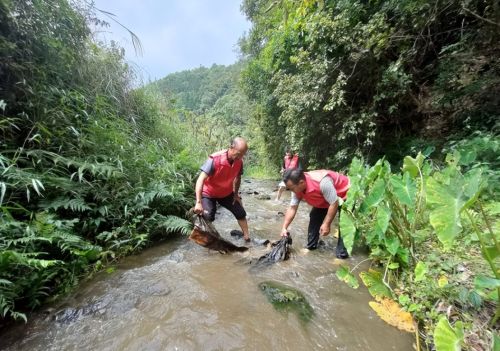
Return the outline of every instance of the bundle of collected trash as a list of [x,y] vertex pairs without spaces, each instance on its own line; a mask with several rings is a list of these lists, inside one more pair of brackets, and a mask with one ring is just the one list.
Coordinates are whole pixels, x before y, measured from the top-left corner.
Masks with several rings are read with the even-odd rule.
[[192,218],[193,223],[194,227],[189,237],[189,239],[202,246],[217,251],[221,253],[236,252],[243,252],[249,249],[246,247],[241,247],[237,246],[221,237],[220,235],[213,225],[213,224],[208,221],[201,215],[195,214]]
[[268,253],[264,255],[259,258],[258,263],[275,263],[281,261],[287,260],[290,255],[290,248],[292,244],[292,239],[290,234],[286,235],[288,236],[283,236],[279,241],[272,243],[272,250]]

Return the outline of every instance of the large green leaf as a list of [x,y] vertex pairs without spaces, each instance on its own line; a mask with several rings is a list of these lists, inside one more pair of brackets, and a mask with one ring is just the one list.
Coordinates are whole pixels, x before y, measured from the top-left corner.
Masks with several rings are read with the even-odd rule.
[[370,269],[368,272],[361,272],[359,275],[364,284],[368,289],[369,293],[374,297],[385,297],[392,298],[392,295],[389,289],[383,282],[382,278],[382,273],[378,271]]
[[385,194],[386,183],[385,183],[384,179],[380,178],[375,181],[375,182],[372,188],[370,189],[369,194],[364,201],[362,205],[361,210],[362,212],[366,212],[366,211],[380,203],[384,198]]
[[381,205],[377,209],[376,221],[375,221],[373,230],[376,235],[377,236],[379,241],[383,240],[388,227],[390,221],[391,215],[390,209],[386,206]]
[[391,235],[393,236],[386,236],[384,240],[387,250],[391,255],[396,256],[401,245],[399,238],[397,236]]
[[415,181],[410,177],[409,173],[404,173],[402,179],[394,174],[390,179],[390,185],[391,183],[393,193],[401,204],[403,204],[409,207],[415,207],[415,202],[416,194],[417,190]]
[[404,172],[408,172],[413,178],[417,177],[420,172],[420,170],[422,167],[424,159],[424,156],[419,152],[415,159],[409,156],[407,156],[404,158],[402,170]]
[[463,198],[462,188],[457,186],[442,184],[433,178],[429,178],[427,182],[427,202],[433,206],[429,216],[430,222],[437,234],[438,238],[445,247],[450,248],[455,238],[460,232],[462,228],[460,221],[460,212],[465,202]]
[[496,332],[494,332],[493,335],[493,351],[500,351],[500,338]]
[[480,275],[479,275],[475,277],[474,284],[477,289],[486,289],[499,288],[500,286],[500,279],[496,279],[491,277]]
[[485,181],[482,175],[482,170],[478,168],[479,169],[474,169],[468,172],[464,177],[464,195],[468,197],[468,199],[464,205],[463,204],[462,210],[470,207],[475,204],[484,186]]
[[496,246],[486,246],[488,247],[484,247],[482,254],[485,259],[487,260],[492,259],[492,260],[496,258],[500,255],[500,253]]
[[339,279],[343,281],[351,287],[355,289],[359,288],[359,283],[355,276],[351,273],[348,267],[344,266],[339,266],[341,267],[337,270],[336,275]]
[[415,269],[414,274],[415,272],[415,277],[414,281],[416,282],[421,281],[424,279],[427,272],[427,264],[426,266],[425,262],[419,261],[416,266]]
[[340,219],[340,225],[342,236],[343,241],[346,248],[350,255],[352,251],[356,230],[355,221],[351,213],[347,210],[343,210]]
[[434,330],[434,341],[437,351],[460,351],[464,336],[463,331],[463,326],[460,321],[456,322],[455,327],[456,328],[452,328],[448,321],[446,317],[441,317],[436,326]]

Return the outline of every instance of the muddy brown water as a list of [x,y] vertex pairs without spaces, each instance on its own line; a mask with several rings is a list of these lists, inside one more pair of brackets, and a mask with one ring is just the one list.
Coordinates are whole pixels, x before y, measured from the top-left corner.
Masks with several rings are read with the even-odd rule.
[[[190,242],[184,237],[180,237],[123,260],[112,273],[102,272],[80,286],[71,296],[31,317],[28,323],[10,328],[0,336],[0,349],[11,350],[377,350],[412,350],[413,335],[402,332],[380,320],[367,303],[372,300],[366,288],[351,289],[336,278],[335,273],[341,261],[335,258],[334,251],[336,240],[331,235],[325,238],[325,244],[318,250],[306,252],[303,248],[306,240],[309,207],[302,203],[291,230],[294,242],[291,259],[260,269],[251,269],[250,259],[258,257],[269,251],[267,247],[250,245],[248,252],[222,255]],[[274,202],[276,182],[248,180],[242,184],[244,206],[247,211],[251,235],[256,238],[277,240],[290,195],[285,191],[281,202]],[[314,317],[308,322],[302,322],[294,312],[276,311],[259,289],[258,283],[271,280],[296,288],[306,296],[314,311]],[[238,229],[237,221],[224,209],[219,209],[215,225],[222,235],[239,245],[244,245],[243,240],[232,238],[229,233],[231,229]],[[354,252],[354,256],[341,262],[353,267],[367,258],[365,254]],[[367,268],[368,261],[357,269]]]

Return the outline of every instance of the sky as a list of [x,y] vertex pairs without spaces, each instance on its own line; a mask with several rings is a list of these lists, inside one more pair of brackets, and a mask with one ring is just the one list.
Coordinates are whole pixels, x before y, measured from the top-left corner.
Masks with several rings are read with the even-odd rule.
[[137,56],[134,51],[130,34],[101,13],[97,12],[98,16],[110,24],[110,28],[99,28],[98,39],[106,41],[114,40],[126,50],[126,59],[138,69],[143,81],[159,79],[171,73],[196,68],[202,66],[209,67],[213,64],[229,65],[236,62],[238,58],[237,43],[239,38],[250,29],[250,24],[240,10],[240,0],[94,0],[97,8],[114,14],[116,19],[138,36],[142,44],[143,52],[142,56]]

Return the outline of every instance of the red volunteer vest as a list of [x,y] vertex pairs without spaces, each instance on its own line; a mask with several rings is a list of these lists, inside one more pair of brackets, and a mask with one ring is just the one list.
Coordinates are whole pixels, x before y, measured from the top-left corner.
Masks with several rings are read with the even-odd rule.
[[233,191],[233,184],[234,180],[240,173],[243,164],[240,159],[234,160],[232,164],[230,164],[228,159],[227,150],[223,150],[210,155],[214,163],[214,174],[205,180],[202,191],[203,195],[213,198],[222,198],[230,195]]
[[330,205],[323,196],[320,189],[320,182],[326,171],[326,175],[331,177],[338,196],[345,200],[347,196],[347,192],[350,186],[350,182],[348,177],[337,172],[326,170],[315,170],[317,171],[304,172],[306,180],[306,189],[305,193],[296,194],[297,198],[305,200],[310,205],[317,208],[328,208]]
[[294,154],[292,158],[288,158],[286,155],[284,158],[284,163],[285,169],[290,169],[299,167],[298,166],[298,164],[299,158],[297,154]]

